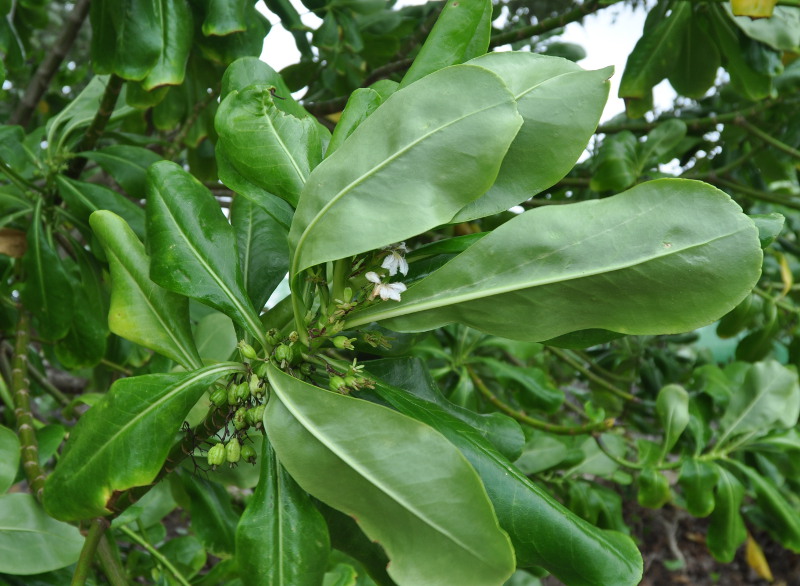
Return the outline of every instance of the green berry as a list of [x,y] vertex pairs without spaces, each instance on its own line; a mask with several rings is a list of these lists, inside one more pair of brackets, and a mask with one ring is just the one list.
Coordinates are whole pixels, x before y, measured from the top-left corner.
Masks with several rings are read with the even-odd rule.
[[255,375],[262,379],[267,377],[267,373],[268,367],[268,363],[264,361],[260,361],[253,367],[253,371]]
[[283,361],[290,362],[293,358],[293,352],[291,348],[287,345],[283,344],[279,344],[275,349],[275,358],[279,361]]
[[295,331],[289,332],[288,339],[290,343],[294,343],[298,341],[299,339],[299,334]]
[[356,338],[348,338],[345,336],[336,336],[331,340],[334,346],[339,349],[343,349],[354,350],[352,343]]
[[226,460],[230,463],[236,463],[240,460],[241,454],[241,444],[235,436],[226,444],[225,449],[225,454]]
[[265,393],[261,387],[261,380],[256,376],[254,375],[249,378],[249,394],[255,397],[259,397]]
[[272,328],[267,331],[266,335],[266,339],[267,343],[273,346],[280,342],[278,329]]
[[213,404],[219,408],[223,407],[227,402],[227,397],[228,393],[227,389],[223,388],[217,388],[211,393],[210,399]]
[[209,465],[213,468],[221,464],[225,461],[226,457],[226,449],[224,445],[219,443],[212,446],[209,450],[207,456],[207,460]]
[[241,458],[247,462],[251,464],[255,464],[256,460],[256,452],[252,445],[247,444],[247,445],[242,446],[241,451]]
[[238,348],[243,358],[250,360],[254,360],[258,357],[256,352],[253,347],[243,340],[238,343]]
[[227,392],[227,403],[232,406],[238,404],[238,386],[239,385],[235,384],[228,387]]
[[238,402],[243,402],[249,398],[250,394],[250,390],[249,383],[245,382],[241,382],[237,387],[237,394]]
[[342,377],[336,376],[331,376],[329,379],[329,388],[334,391],[344,393],[347,391],[347,385],[345,381]]
[[243,429],[249,425],[246,418],[246,414],[248,410],[244,407],[239,407],[235,413],[233,417],[233,421],[234,427],[238,430]]

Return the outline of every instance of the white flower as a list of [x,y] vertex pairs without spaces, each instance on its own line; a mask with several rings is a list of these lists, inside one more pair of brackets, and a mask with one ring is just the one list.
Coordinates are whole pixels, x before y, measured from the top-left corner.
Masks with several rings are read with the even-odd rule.
[[402,283],[382,283],[381,278],[374,272],[371,271],[366,273],[365,277],[375,285],[369,299],[373,299],[378,296],[383,300],[391,299],[397,301],[401,300],[400,294],[406,290],[406,286]]
[[398,271],[404,275],[407,275],[409,268],[408,264],[403,255],[408,252],[404,241],[402,243],[385,248],[390,251],[383,261],[381,267],[388,270],[390,276],[394,276]]

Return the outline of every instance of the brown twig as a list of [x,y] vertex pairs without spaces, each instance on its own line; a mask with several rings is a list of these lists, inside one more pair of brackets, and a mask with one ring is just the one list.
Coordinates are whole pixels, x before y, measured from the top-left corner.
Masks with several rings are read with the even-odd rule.
[[89,11],[90,0],[78,0],[65,20],[61,34],[30,80],[21,100],[9,120],[9,124],[27,126],[36,107],[49,86],[59,67],[71,48]]

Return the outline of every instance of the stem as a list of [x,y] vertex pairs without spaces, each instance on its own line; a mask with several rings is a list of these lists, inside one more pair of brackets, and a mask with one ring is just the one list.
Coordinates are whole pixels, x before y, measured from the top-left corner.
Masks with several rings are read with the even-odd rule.
[[157,561],[169,570],[169,571],[182,586],[192,586],[187,580],[171,563],[166,557],[161,554],[151,545],[148,542],[126,526],[122,526],[118,529],[132,540],[149,552]]
[[[101,136],[115,108],[118,97],[124,83],[123,78],[112,74],[109,79],[97,112],[85,134],[76,147],[74,152],[80,152],[92,150]],[[65,176],[76,180],[80,175],[89,160],[84,157],[76,156],[70,161]]]
[[113,586],[128,586],[128,582],[126,573],[120,561],[116,550],[109,539],[108,534],[102,535],[97,549],[97,553],[101,567],[109,582]]
[[14,409],[14,401],[4,376],[0,376],[0,398],[5,406],[5,411],[6,423],[10,428],[14,423],[14,417],[13,413]]
[[631,394],[620,389],[611,383],[590,371],[573,358],[571,357],[569,353],[560,349],[553,347],[547,347],[548,350],[554,354],[560,359],[565,362],[592,381],[601,386],[616,396],[628,401],[639,403],[640,399]]
[[38,444],[35,429],[35,425],[30,406],[30,383],[27,376],[28,368],[28,359],[29,325],[27,313],[20,307],[15,349],[12,361],[12,388],[14,395],[17,430],[21,445],[21,457],[26,478],[31,490],[37,499],[41,502],[45,476],[39,464]]
[[712,184],[737,192],[747,197],[758,200],[785,206],[792,209],[800,210],[800,202],[749,187],[733,181],[717,177],[706,177],[705,181]]
[[16,172],[7,162],[0,158],[0,171],[8,177],[10,181],[16,185],[22,191],[32,190],[38,192],[42,192],[39,188],[29,182]]
[[[637,462],[633,462],[619,457],[612,453],[607,447],[602,440],[600,434],[593,434],[596,443],[601,451],[614,462],[623,467],[638,470],[646,469],[646,466]],[[658,470],[676,469],[682,465],[682,461],[674,461],[676,462],[660,463],[653,467]]]
[[183,146],[183,142],[186,137],[204,109],[214,100],[219,96],[219,89],[209,93],[206,98],[194,105],[191,115],[186,121],[176,135],[172,139],[169,146],[165,151],[163,155],[165,159],[170,160],[176,155]]
[[57,401],[63,406],[68,405],[71,401],[68,397],[57,388],[37,369],[29,364],[28,367],[28,371],[42,388]]
[[751,134],[777,149],[797,159],[800,159],[800,151],[797,150],[768,134],[749,122],[743,117],[736,119],[736,124],[747,130]]
[[104,518],[95,518],[92,521],[77,563],[74,575],[71,582],[71,586],[83,586],[89,574],[94,556],[101,538],[103,534],[109,526],[108,521]]
[[581,435],[611,429],[615,423],[613,419],[607,419],[599,423],[594,423],[578,426],[567,426],[548,423],[528,416],[518,411],[498,398],[486,385],[482,379],[476,374],[472,368],[467,367],[470,376],[479,392],[492,404],[501,411],[520,422],[528,425],[533,428],[561,435]]
[[63,29],[54,46],[48,51],[46,57],[39,66],[31,79],[19,104],[9,120],[9,124],[27,126],[34,111],[58,70],[58,68],[70,50],[89,11],[90,0],[78,0],[65,20]]
[[491,37],[489,47],[491,48],[524,40],[531,37],[540,35],[565,26],[570,23],[578,21],[591,14],[614,3],[614,2],[603,4],[597,0],[589,0],[567,12],[558,16],[543,20],[537,24],[524,27],[519,29],[498,34]]
[[103,358],[100,363],[111,369],[126,375],[127,376],[132,376],[133,372],[125,367],[115,363]]

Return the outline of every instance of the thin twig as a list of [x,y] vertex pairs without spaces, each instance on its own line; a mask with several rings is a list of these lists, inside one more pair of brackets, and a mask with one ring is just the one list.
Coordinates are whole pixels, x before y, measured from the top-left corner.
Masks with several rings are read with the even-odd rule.
[[41,502],[45,477],[44,473],[39,464],[39,453],[34,421],[30,406],[30,383],[28,377],[28,345],[30,332],[29,319],[24,309],[20,307],[17,328],[17,334],[14,355],[12,361],[12,389],[14,396],[17,431],[21,446],[21,456],[24,472],[32,493]]
[[800,159],[800,151],[775,138],[749,122],[743,117],[736,119],[735,123],[743,128],[756,137],[773,147],[791,156],[796,159]]
[[61,63],[69,52],[88,13],[91,0],[78,0],[65,20],[61,34],[53,46],[47,51],[47,55],[31,78],[20,102],[9,120],[9,124],[27,126],[36,107],[49,86]]
[[601,422],[575,426],[568,426],[548,423],[531,417],[515,409],[498,398],[488,387],[472,368],[467,367],[470,377],[478,390],[490,403],[509,416],[533,428],[561,435],[579,435],[605,431],[614,427],[615,421],[611,419],[607,419]]
[[796,209],[800,210],[800,201],[791,200],[783,196],[776,195],[763,191],[743,185],[739,183],[718,177],[709,176],[704,179],[707,182],[741,194],[749,198],[785,206],[792,209]]
[[543,20],[535,24],[492,36],[489,45],[492,48],[521,41],[535,36],[539,36],[546,33],[563,27],[570,23],[582,20],[584,17],[610,5],[614,3],[602,3],[598,0],[590,0],[577,6],[571,10],[558,16]]
[[597,375],[585,367],[576,360],[567,352],[558,348],[550,346],[546,348],[560,359],[565,362],[592,381],[601,386],[613,394],[627,401],[639,403],[640,399],[629,393],[621,389]]
[[40,386],[50,395],[63,406],[67,405],[72,401],[63,393],[50,382],[45,375],[41,373],[38,369],[29,364],[28,367],[28,371]]
[[121,526],[120,530],[133,541],[149,552],[157,561],[165,567],[182,586],[192,586],[180,572],[171,562],[144,539],[126,526]]
[[109,534],[105,532],[102,536],[97,549],[98,558],[102,569],[111,586],[128,586],[127,576],[119,558],[118,553],[109,538]]

